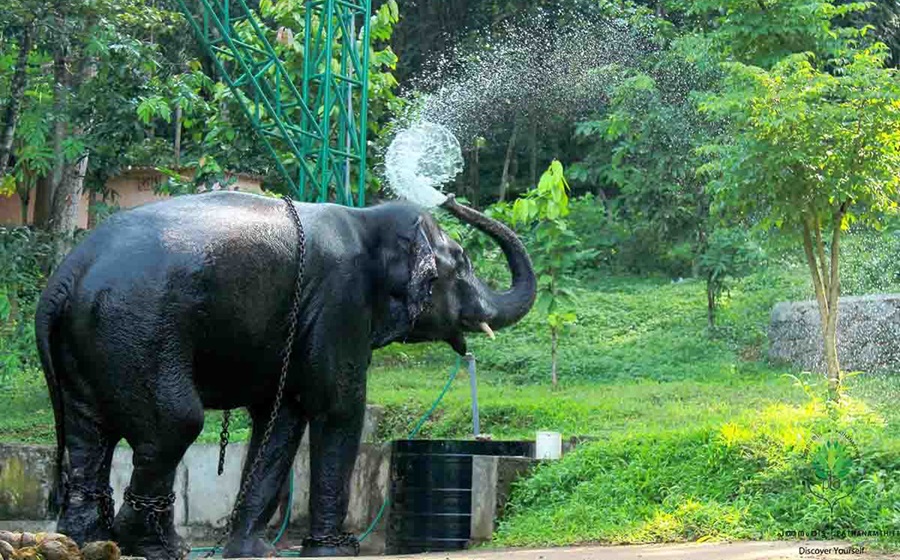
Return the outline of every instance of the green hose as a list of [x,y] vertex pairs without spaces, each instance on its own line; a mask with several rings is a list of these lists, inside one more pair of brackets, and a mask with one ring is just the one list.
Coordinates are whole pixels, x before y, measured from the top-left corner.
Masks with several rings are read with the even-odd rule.
[[[454,367],[451,371],[450,376],[443,389],[428,411],[422,416],[407,437],[407,439],[414,439],[445,397],[462,367],[462,358],[458,356]],[[289,524],[294,492],[293,473],[289,480],[289,493],[284,517],[280,529],[272,543],[273,546],[277,545],[285,533]],[[388,496],[384,501],[377,515],[367,529],[357,538],[360,543],[364,542],[374,531],[382,519],[391,502]],[[191,558],[195,558],[194,554],[204,553],[212,551],[218,553],[222,550],[211,547],[191,548]],[[278,556],[294,556],[291,551],[281,551]]]
[[[289,524],[293,500],[294,490],[293,473],[292,471],[289,481],[289,491],[286,508],[280,528],[275,538],[271,543],[274,547],[279,542],[285,533]],[[211,547],[196,547],[191,549],[189,556],[191,559],[196,558],[195,554],[197,555],[213,551],[217,554],[221,552],[221,548]]]

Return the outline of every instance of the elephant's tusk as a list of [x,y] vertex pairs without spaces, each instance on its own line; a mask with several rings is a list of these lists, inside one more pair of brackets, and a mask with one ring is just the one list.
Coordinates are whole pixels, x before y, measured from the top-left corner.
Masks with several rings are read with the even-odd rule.
[[487,334],[488,337],[493,340],[495,339],[495,334],[494,332],[488,324],[484,322],[482,322],[479,326],[482,331]]

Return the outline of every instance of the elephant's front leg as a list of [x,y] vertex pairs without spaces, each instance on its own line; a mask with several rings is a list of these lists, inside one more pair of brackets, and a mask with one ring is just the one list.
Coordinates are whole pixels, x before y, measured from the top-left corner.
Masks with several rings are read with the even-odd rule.
[[310,503],[310,537],[304,541],[303,556],[314,557],[353,556],[358,554],[358,542],[354,536],[342,534],[342,526],[348,511],[351,478],[359,449],[365,411],[365,392],[364,387],[350,398],[348,394],[338,409],[315,419],[310,426],[310,450],[311,472]]
[[[275,555],[275,548],[263,538],[267,524],[274,514],[278,504],[278,491],[282,488],[291,472],[291,468],[306,427],[306,420],[296,404],[285,402],[278,411],[273,430],[239,508],[231,533],[229,542],[223,552],[223,558],[257,558]],[[272,412],[271,405],[250,408],[253,431],[242,477],[242,489],[246,483],[251,468],[257,457]]]

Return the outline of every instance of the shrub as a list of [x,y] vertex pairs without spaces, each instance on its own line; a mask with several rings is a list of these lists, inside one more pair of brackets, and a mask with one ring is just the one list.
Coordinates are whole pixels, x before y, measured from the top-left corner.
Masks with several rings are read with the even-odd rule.
[[46,236],[34,232],[27,228],[0,228],[0,386],[9,386],[14,375],[40,367],[34,342],[33,316],[35,307],[44,284],[44,271],[51,252],[51,245]]

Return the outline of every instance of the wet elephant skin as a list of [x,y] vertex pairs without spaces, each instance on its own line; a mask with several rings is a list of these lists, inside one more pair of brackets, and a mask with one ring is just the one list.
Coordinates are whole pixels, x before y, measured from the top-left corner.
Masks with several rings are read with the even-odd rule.
[[[174,530],[172,508],[166,506],[179,460],[203,428],[204,409],[248,408],[253,422],[250,457],[255,457],[273,408],[298,266],[298,231],[283,200],[238,193],[216,193],[165,200],[112,216],[75,248],[50,279],[36,313],[37,342],[54,407],[59,451],[59,530],[81,542],[115,538],[126,554],[157,560],[181,555],[187,547]],[[503,328],[523,318],[535,300],[535,277],[523,245],[509,229],[450,199],[445,209],[493,237],[504,251],[512,272],[512,288],[497,293],[476,277],[470,259],[427,212],[407,203],[391,203],[365,209],[295,203],[306,237],[297,335],[283,399],[270,441],[260,456],[260,465],[235,521],[225,552],[226,557],[261,557],[273,552],[261,536],[277,505],[277,492],[288,476],[304,429],[310,428],[311,458],[310,505],[312,539],[304,551],[309,557],[348,554],[347,547],[326,544],[339,535],[348,505],[350,476],[357,454],[366,398],[366,373],[374,349],[395,342],[447,341],[458,353],[466,352],[465,333]],[[130,494],[109,528],[97,506],[108,483],[112,449],[124,438],[135,452]],[[164,504],[155,510],[146,506],[147,500]]]

